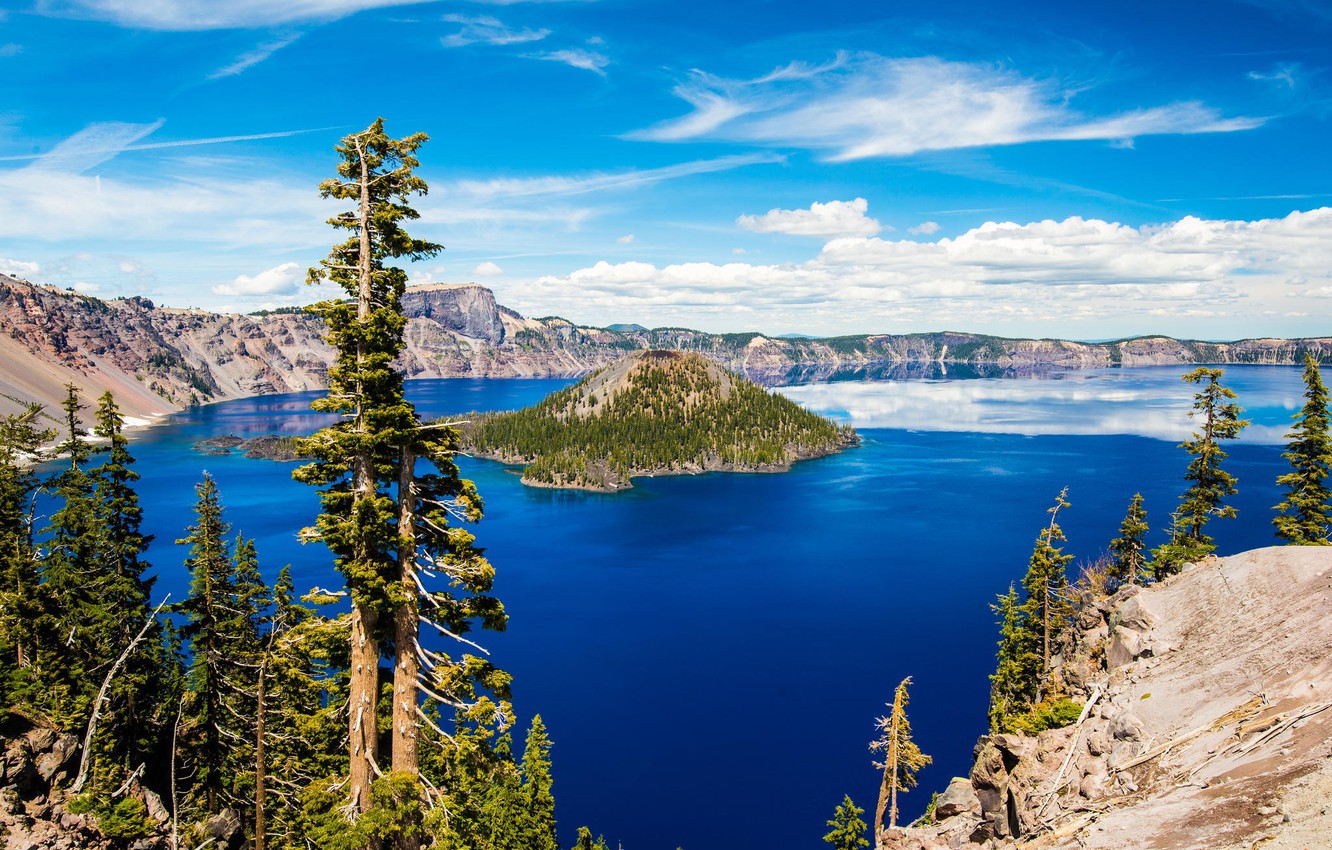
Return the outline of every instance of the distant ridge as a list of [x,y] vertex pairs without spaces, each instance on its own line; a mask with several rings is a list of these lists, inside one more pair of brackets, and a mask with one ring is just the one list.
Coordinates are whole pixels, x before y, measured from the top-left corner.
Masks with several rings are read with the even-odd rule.
[[[858,335],[827,338],[771,337],[757,332],[716,334],[681,328],[645,329],[633,323],[593,329],[556,317],[533,319],[498,304],[491,290],[473,283],[410,287],[402,301],[409,318],[401,364],[408,377],[577,377],[594,371],[637,349],[693,351],[748,379],[770,386],[837,378],[876,379],[965,373],[991,376],[1114,366],[1250,363],[1295,364],[1308,352],[1323,363],[1332,362],[1332,338],[1202,342],[1150,336],[1101,343],[1013,339],[957,332]],[[332,356],[320,318],[290,309],[247,315],[161,307],[142,297],[105,300],[0,274],[0,416],[35,401],[57,410],[68,383],[77,385],[86,403],[111,388],[128,416],[144,420],[195,404],[255,395],[324,388]]]

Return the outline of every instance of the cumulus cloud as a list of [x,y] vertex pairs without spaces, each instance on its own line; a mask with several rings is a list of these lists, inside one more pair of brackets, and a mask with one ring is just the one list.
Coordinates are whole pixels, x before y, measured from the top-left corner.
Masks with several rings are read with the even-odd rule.
[[491,261],[485,261],[475,266],[472,273],[477,276],[484,277],[495,276],[503,274],[503,269],[497,264]]
[[931,221],[925,221],[917,225],[908,229],[908,233],[915,235],[932,235],[940,230],[940,226],[937,222]]
[[263,271],[253,276],[243,274],[236,277],[233,283],[216,285],[212,290],[214,294],[232,296],[250,296],[288,294],[297,291],[305,279],[305,269],[296,262],[288,262]]
[[560,62],[574,68],[590,71],[601,76],[605,76],[605,69],[610,63],[610,59],[601,53],[580,49],[564,49],[541,53],[529,54],[530,58],[548,61]]
[[791,323],[826,333],[927,329],[990,330],[1047,323],[1064,336],[1085,327],[1084,336],[1110,336],[1157,331],[1169,319],[1168,332],[1189,333],[1183,322],[1214,333],[1245,336],[1254,332],[1252,317],[1267,309],[1284,313],[1304,307],[1285,281],[1295,274],[1327,282],[1332,264],[1332,207],[1256,221],[1205,220],[1191,217],[1165,224],[1135,228],[1116,223],[1078,218],[1027,223],[989,222],[953,238],[925,241],[848,237],[831,239],[814,258],[791,264],[685,263],[660,267],[643,262],[600,263],[563,275],[538,278],[522,296],[538,310],[567,304],[572,292],[586,309],[609,316],[634,311],[645,321],[713,323],[720,317],[733,327],[736,315],[763,316],[762,327]]
[[331,21],[370,9],[419,4],[423,0],[286,0],[280,3],[269,0],[152,0],[38,0],[38,9],[46,14],[104,21],[125,27],[172,31],[254,28],[304,21]]
[[0,257],[0,274],[8,275],[13,277],[28,278],[38,274],[40,270],[39,263],[16,260]]
[[825,203],[814,202],[809,209],[788,210],[772,209],[762,216],[742,215],[737,218],[737,224],[748,230],[761,233],[775,233],[826,238],[853,236],[871,236],[880,232],[884,228],[877,220],[867,217],[868,202],[863,198],[856,198],[850,201],[832,201]]
[[934,57],[894,58],[867,53],[843,53],[827,64],[815,66],[793,63],[754,80],[733,80],[698,71],[673,91],[693,108],[688,114],[630,134],[629,138],[660,141],[721,140],[818,150],[834,161],[910,155],[921,151],[1017,144],[1036,141],[1092,139],[1123,140],[1143,135],[1224,132],[1250,129],[1263,123],[1260,118],[1225,118],[1215,109],[1198,102],[1186,101],[1103,116],[1083,115],[1069,105],[1077,93],[1053,81],[1033,78],[999,66],[950,61]]
[[446,47],[461,47],[474,44],[501,46],[534,42],[546,38],[550,33],[550,29],[515,29],[506,25],[498,19],[490,16],[471,16],[450,14],[443,17],[444,22],[461,24],[459,31],[443,37],[440,42]]

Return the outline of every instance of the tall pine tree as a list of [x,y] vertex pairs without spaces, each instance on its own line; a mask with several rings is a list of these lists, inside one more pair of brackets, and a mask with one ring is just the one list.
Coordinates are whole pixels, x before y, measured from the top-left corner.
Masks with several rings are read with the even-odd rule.
[[35,627],[40,613],[38,601],[39,557],[33,534],[34,517],[33,498],[41,481],[30,466],[30,460],[40,459],[40,449],[55,433],[41,424],[42,406],[34,403],[20,412],[0,418],[0,705],[27,700],[38,653],[38,633]]
[[1295,415],[1296,424],[1287,436],[1289,442],[1283,456],[1291,465],[1291,471],[1277,478],[1277,483],[1287,489],[1286,497],[1275,507],[1278,515],[1273,519],[1277,537],[1289,544],[1300,545],[1329,545],[1332,534],[1332,492],[1326,484],[1332,464],[1332,437],[1329,433],[1328,392],[1322,381],[1318,363],[1312,356],[1306,354],[1303,373],[1306,400],[1300,412]]
[[844,795],[844,800],[837,806],[834,817],[826,823],[832,829],[822,839],[832,845],[835,850],[859,850],[870,845],[864,837],[866,825],[861,817],[864,813],[848,795]]
[[1219,382],[1224,370],[1201,367],[1183,375],[1182,381],[1202,386],[1196,395],[1189,417],[1201,417],[1201,428],[1181,445],[1193,458],[1184,477],[1191,484],[1181,496],[1170,541],[1154,552],[1154,574],[1159,579],[1178,573],[1185,563],[1194,562],[1215,550],[1215,542],[1203,529],[1213,517],[1231,518],[1237,515],[1236,507],[1223,504],[1226,497],[1237,493],[1235,476],[1221,468],[1221,462],[1228,456],[1221,446],[1221,441],[1235,439],[1249,422],[1242,418],[1243,409],[1233,401],[1237,395]]
[[[353,202],[354,208],[329,220],[331,224],[350,233],[309,276],[311,282],[328,280],[342,287],[349,300],[319,304],[336,354],[327,397],[314,403],[314,409],[341,414],[341,421],[301,442],[300,451],[315,460],[295,472],[296,479],[320,487],[323,510],[308,538],[324,540],[344,576],[352,602],[348,725],[350,810],[356,818],[376,807],[370,787],[382,764],[414,784],[420,777],[421,692],[458,711],[473,710],[478,685],[507,699],[507,677],[480,657],[429,651],[417,640],[422,619],[458,639],[474,624],[501,629],[506,621],[501,605],[489,595],[494,571],[461,523],[480,519],[482,504],[472,484],[461,478],[451,456],[457,451],[457,434],[446,425],[424,426],[403,393],[403,378],[393,365],[402,348],[405,323],[400,304],[407,273],[385,262],[398,258],[418,259],[435,255],[442,246],[407,235],[402,222],[419,218],[407,200],[426,191],[426,183],[413,173],[419,162],[414,154],[427,137],[420,133],[401,139],[389,138],[379,118],[364,131],[346,136],[339,145],[338,177],[320,184],[322,196]],[[389,758],[379,754],[379,663],[382,655],[392,656],[393,695],[390,710]],[[413,850],[420,845],[417,829],[393,827],[398,850]],[[420,576],[423,569],[442,574],[449,589],[427,592]],[[417,475],[418,460],[430,464],[436,471]],[[404,786],[395,780],[390,800]]]

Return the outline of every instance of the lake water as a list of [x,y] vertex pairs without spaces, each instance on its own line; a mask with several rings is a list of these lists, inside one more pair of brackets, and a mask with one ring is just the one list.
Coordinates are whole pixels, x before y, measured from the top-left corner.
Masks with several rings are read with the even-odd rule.
[[[913,676],[909,714],[918,743],[935,761],[904,801],[908,820],[970,762],[971,747],[984,728],[996,633],[988,603],[1024,574],[1032,543],[1059,488],[1067,486],[1072,507],[1060,515],[1070,551],[1087,560],[1105,549],[1135,491],[1144,493],[1155,545],[1181,490],[1193,387],[1180,382],[1181,368],[1074,372],[1034,378],[835,383],[783,388],[788,397],[859,427],[865,444],[840,455],[799,464],[789,473],[639,479],[631,492],[607,495],[529,489],[496,463],[463,461],[487,501],[487,517],[476,530],[498,571],[496,590],[512,617],[507,633],[483,636],[497,663],[513,673],[519,741],[532,714],[541,713],[551,732],[562,846],[582,823],[628,850],[815,849],[844,792],[872,813],[879,781],[867,748],[874,722],[902,677]],[[325,420],[308,412],[308,393],[234,401],[188,411],[133,436],[147,531],[158,536],[149,556],[159,575],[156,594],[185,592],[184,548],[173,543],[192,519],[193,487],[205,469],[216,478],[233,529],[255,538],[267,577],[291,562],[298,587],[338,585],[325,550],[295,542],[319,510],[315,492],[290,480],[292,465],[192,452],[194,441],[223,434],[309,433]],[[1270,507],[1281,499],[1273,479],[1284,471],[1279,444],[1303,398],[1298,368],[1229,367],[1225,378],[1256,423],[1245,440],[1231,447],[1227,468],[1239,477],[1239,519],[1211,524],[1222,554],[1273,544]],[[534,402],[566,380],[459,380],[411,381],[408,392],[424,414],[516,407]]]

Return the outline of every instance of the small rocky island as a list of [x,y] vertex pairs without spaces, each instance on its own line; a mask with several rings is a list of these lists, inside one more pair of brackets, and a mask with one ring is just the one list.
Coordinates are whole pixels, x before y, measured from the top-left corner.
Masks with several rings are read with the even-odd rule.
[[715,471],[786,472],[794,461],[828,455],[858,444],[859,438],[852,428],[835,423],[730,372],[699,354],[660,350],[636,351],[528,408],[518,411],[472,415],[460,429],[463,448],[476,456],[524,466],[522,481],[528,485],[611,492],[630,488],[633,476],[687,474]]
[[193,446],[195,450],[210,455],[226,455],[236,453],[243,454],[246,458],[271,460],[281,462],[293,462],[301,459],[296,452],[296,437],[267,435],[246,439],[236,435],[223,435],[196,442]]

